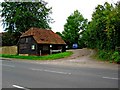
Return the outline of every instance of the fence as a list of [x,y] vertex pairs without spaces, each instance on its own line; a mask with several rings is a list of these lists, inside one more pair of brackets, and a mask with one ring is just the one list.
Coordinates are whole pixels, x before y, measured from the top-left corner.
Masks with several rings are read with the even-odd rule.
[[13,55],[18,53],[17,50],[17,46],[3,46],[5,47],[0,47],[0,54],[8,54]]
[[120,52],[120,47],[116,47],[115,49]]

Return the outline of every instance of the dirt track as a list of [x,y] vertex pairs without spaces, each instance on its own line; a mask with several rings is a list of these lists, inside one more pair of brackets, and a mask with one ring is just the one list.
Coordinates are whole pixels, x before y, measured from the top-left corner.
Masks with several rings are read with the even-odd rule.
[[91,55],[95,54],[95,50],[94,52],[93,50],[84,48],[85,49],[77,49],[69,50],[67,51],[72,51],[73,52],[73,56],[72,54],[71,56],[66,58],[60,59],[49,61],[37,61],[34,63],[49,64],[61,65],[72,66],[83,67],[98,68],[105,68],[114,69],[118,69],[118,64],[111,63],[103,61],[97,60],[94,59],[90,57]]

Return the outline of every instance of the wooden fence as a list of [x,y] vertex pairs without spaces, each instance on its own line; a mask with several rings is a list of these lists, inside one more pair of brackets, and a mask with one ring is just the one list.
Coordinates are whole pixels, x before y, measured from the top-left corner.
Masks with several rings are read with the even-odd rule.
[[116,47],[116,50],[120,52],[120,47]]
[[17,54],[17,46],[3,46],[5,47],[0,47],[0,54],[8,54],[13,55]]

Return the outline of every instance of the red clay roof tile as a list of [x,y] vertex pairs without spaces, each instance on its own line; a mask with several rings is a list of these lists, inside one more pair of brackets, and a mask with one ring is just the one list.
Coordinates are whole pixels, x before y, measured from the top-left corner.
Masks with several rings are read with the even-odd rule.
[[38,44],[66,44],[62,38],[51,30],[42,29],[33,27],[31,28],[27,31],[21,35],[21,37],[32,36],[33,36],[33,37]]

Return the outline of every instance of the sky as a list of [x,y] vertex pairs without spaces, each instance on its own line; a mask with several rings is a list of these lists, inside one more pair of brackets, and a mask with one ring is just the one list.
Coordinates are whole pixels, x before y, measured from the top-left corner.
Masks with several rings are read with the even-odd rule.
[[[67,17],[71,15],[75,10],[77,10],[82,14],[84,18],[88,19],[90,22],[92,15],[92,14],[95,9],[95,8],[98,4],[103,5],[104,5],[105,2],[113,3],[111,4],[118,3],[116,2],[120,0],[43,0],[47,2],[48,2],[48,7],[52,7],[52,14],[50,15],[54,20],[55,22],[51,24],[50,25],[53,31],[56,32],[62,32],[64,29],[64,25],[66,22]],[[3,32],[3,29],[1,25],[0,28],[0,32]]]

